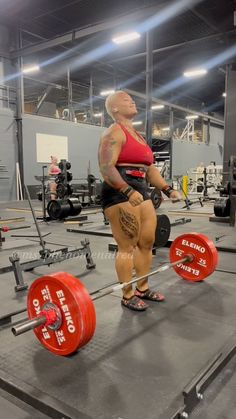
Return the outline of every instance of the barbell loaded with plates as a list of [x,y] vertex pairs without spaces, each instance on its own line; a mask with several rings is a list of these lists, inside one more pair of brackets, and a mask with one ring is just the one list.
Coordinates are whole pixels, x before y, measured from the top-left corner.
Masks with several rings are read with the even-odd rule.
[[[130,282],[117,284],[117,283],[110,284],[102,288],[96,290],[89,294],[86,288],[78,279],[67,273],[60,272],[49,275],[42,276],[32,283],[28,293],[27,302],[27,307],[29,320],[16,325],[11,329],[13,334],[17,336],[30,330],[34,330],[35,335],[45,348],[55,354],[64,356],[72,354],[85,345],[90,341],[94,334],[96,325],[96,315],[93,301],[108,295],[140,280],[148,275],[133,278]],[[148,274],[149,277],[167,270],[173,268],[177,274],[187,281],[201,281],[214,272],[218,262],[218,254],[213,242],[204,235],[196,233],[191,233],[178,236],[171,245],[169,256],[171,262],[163,265]]]

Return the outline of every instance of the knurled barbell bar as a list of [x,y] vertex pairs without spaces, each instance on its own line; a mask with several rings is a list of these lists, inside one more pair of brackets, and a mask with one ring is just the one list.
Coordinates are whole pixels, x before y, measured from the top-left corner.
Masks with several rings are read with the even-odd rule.
[[29,320],[12,327],[13,334],[17,336],[33,329],[36,336],[43,346],[54,354],[63,356],[70,355],[89,342],[94,335],[96,324],[96,315],[93,301],[108,295],[114,292],[122,289],[148,276],[152,276],[172,268],[174,269],[176,273],[184,279],[190,281],[201,281],[214,272],[218,262],[218,254],[213,242],[204,235],[196,233],[188,233],[180,236],[175,239],[171,246],[169,255],[170,259],[170,263],[162,265],[155,270],[146,275],[134,278],[129,282],[106,286],[94,291],[90,295],[85,287],[78,279],[67,273],[61,272],[43,276],[37,279],[32,284],[29,290],[27,298],[27,307]]

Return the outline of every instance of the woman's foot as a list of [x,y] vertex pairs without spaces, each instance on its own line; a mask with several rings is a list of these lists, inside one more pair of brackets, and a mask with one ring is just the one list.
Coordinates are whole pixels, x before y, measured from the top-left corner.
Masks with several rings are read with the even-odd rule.
[[137,287],[134,293],[135,295],[136,296],[143,299],[148,299],[146,300],[161,302],[165,300],[165,296],[160,293],[156,291],[151,291],[149,288],[144,291],[140,291]]
[[128,308],[135,311],[145,311],[148,307],[149,306],[138,297],[139,296],[133,295],[131,298],[127,298],[123,297],[121,301],[121,304],[127,308]]

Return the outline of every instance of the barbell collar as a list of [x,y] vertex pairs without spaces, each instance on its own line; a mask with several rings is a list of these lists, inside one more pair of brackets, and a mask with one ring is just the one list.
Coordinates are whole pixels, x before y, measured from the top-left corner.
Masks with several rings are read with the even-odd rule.
[[61,327],[62,319],[61,312],[58,306],[53,303],[48,301],[43,306],[39,315],[38,316],[24,322],[12,328],[12,333],[16,336],[17,336],[31,330],[36,328],[41,325],[45,325],[47,327],[52,330],[57,330]]

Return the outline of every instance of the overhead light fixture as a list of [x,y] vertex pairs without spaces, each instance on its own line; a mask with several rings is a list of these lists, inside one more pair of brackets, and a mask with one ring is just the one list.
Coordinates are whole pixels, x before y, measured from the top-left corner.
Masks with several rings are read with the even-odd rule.
[[141,125],[144,123],[141,121],[135,121],[131,123],[133,124],[131,125],[137,125],[135,126]]
[[132,32],[128,33],[112,38],[112,41],[116,44],[121,44],[137,39],[139,39],[141,35],[137,32]]
[[170,129],[170,127],[166,127],[162,128],[162,131],[169,131]]
[[102,117],[103,114],[101,113],[96,113],[95,112],[94,117]]
[[202,76],[206,74],[207,74],[207,70],[205,69],[195,69],[191,70],[184,72],[184,76],[188,78]]
[[115,90],[111,89],[109,90],[105,90],[100,92],[100,95],[103,96],[107,96],[111,94],[115,93]]
[[154,105],[150,108],[153,110],[163,109],[165,106],[161,104],[157,104],[155,105]]
[[27,67],[23,68],[22,72],[24,73],[22,74],[26,74],[38,71],[40,70],[40,66],[38,65],[34,65]]
[[199,116],[197,115],[191,114],[193,115],[187,115],[185,118],[185,119],[190,120],[194,120],[199,118]]
[[222,95],[224,97],[228,96],[227,95],[225,91]]

